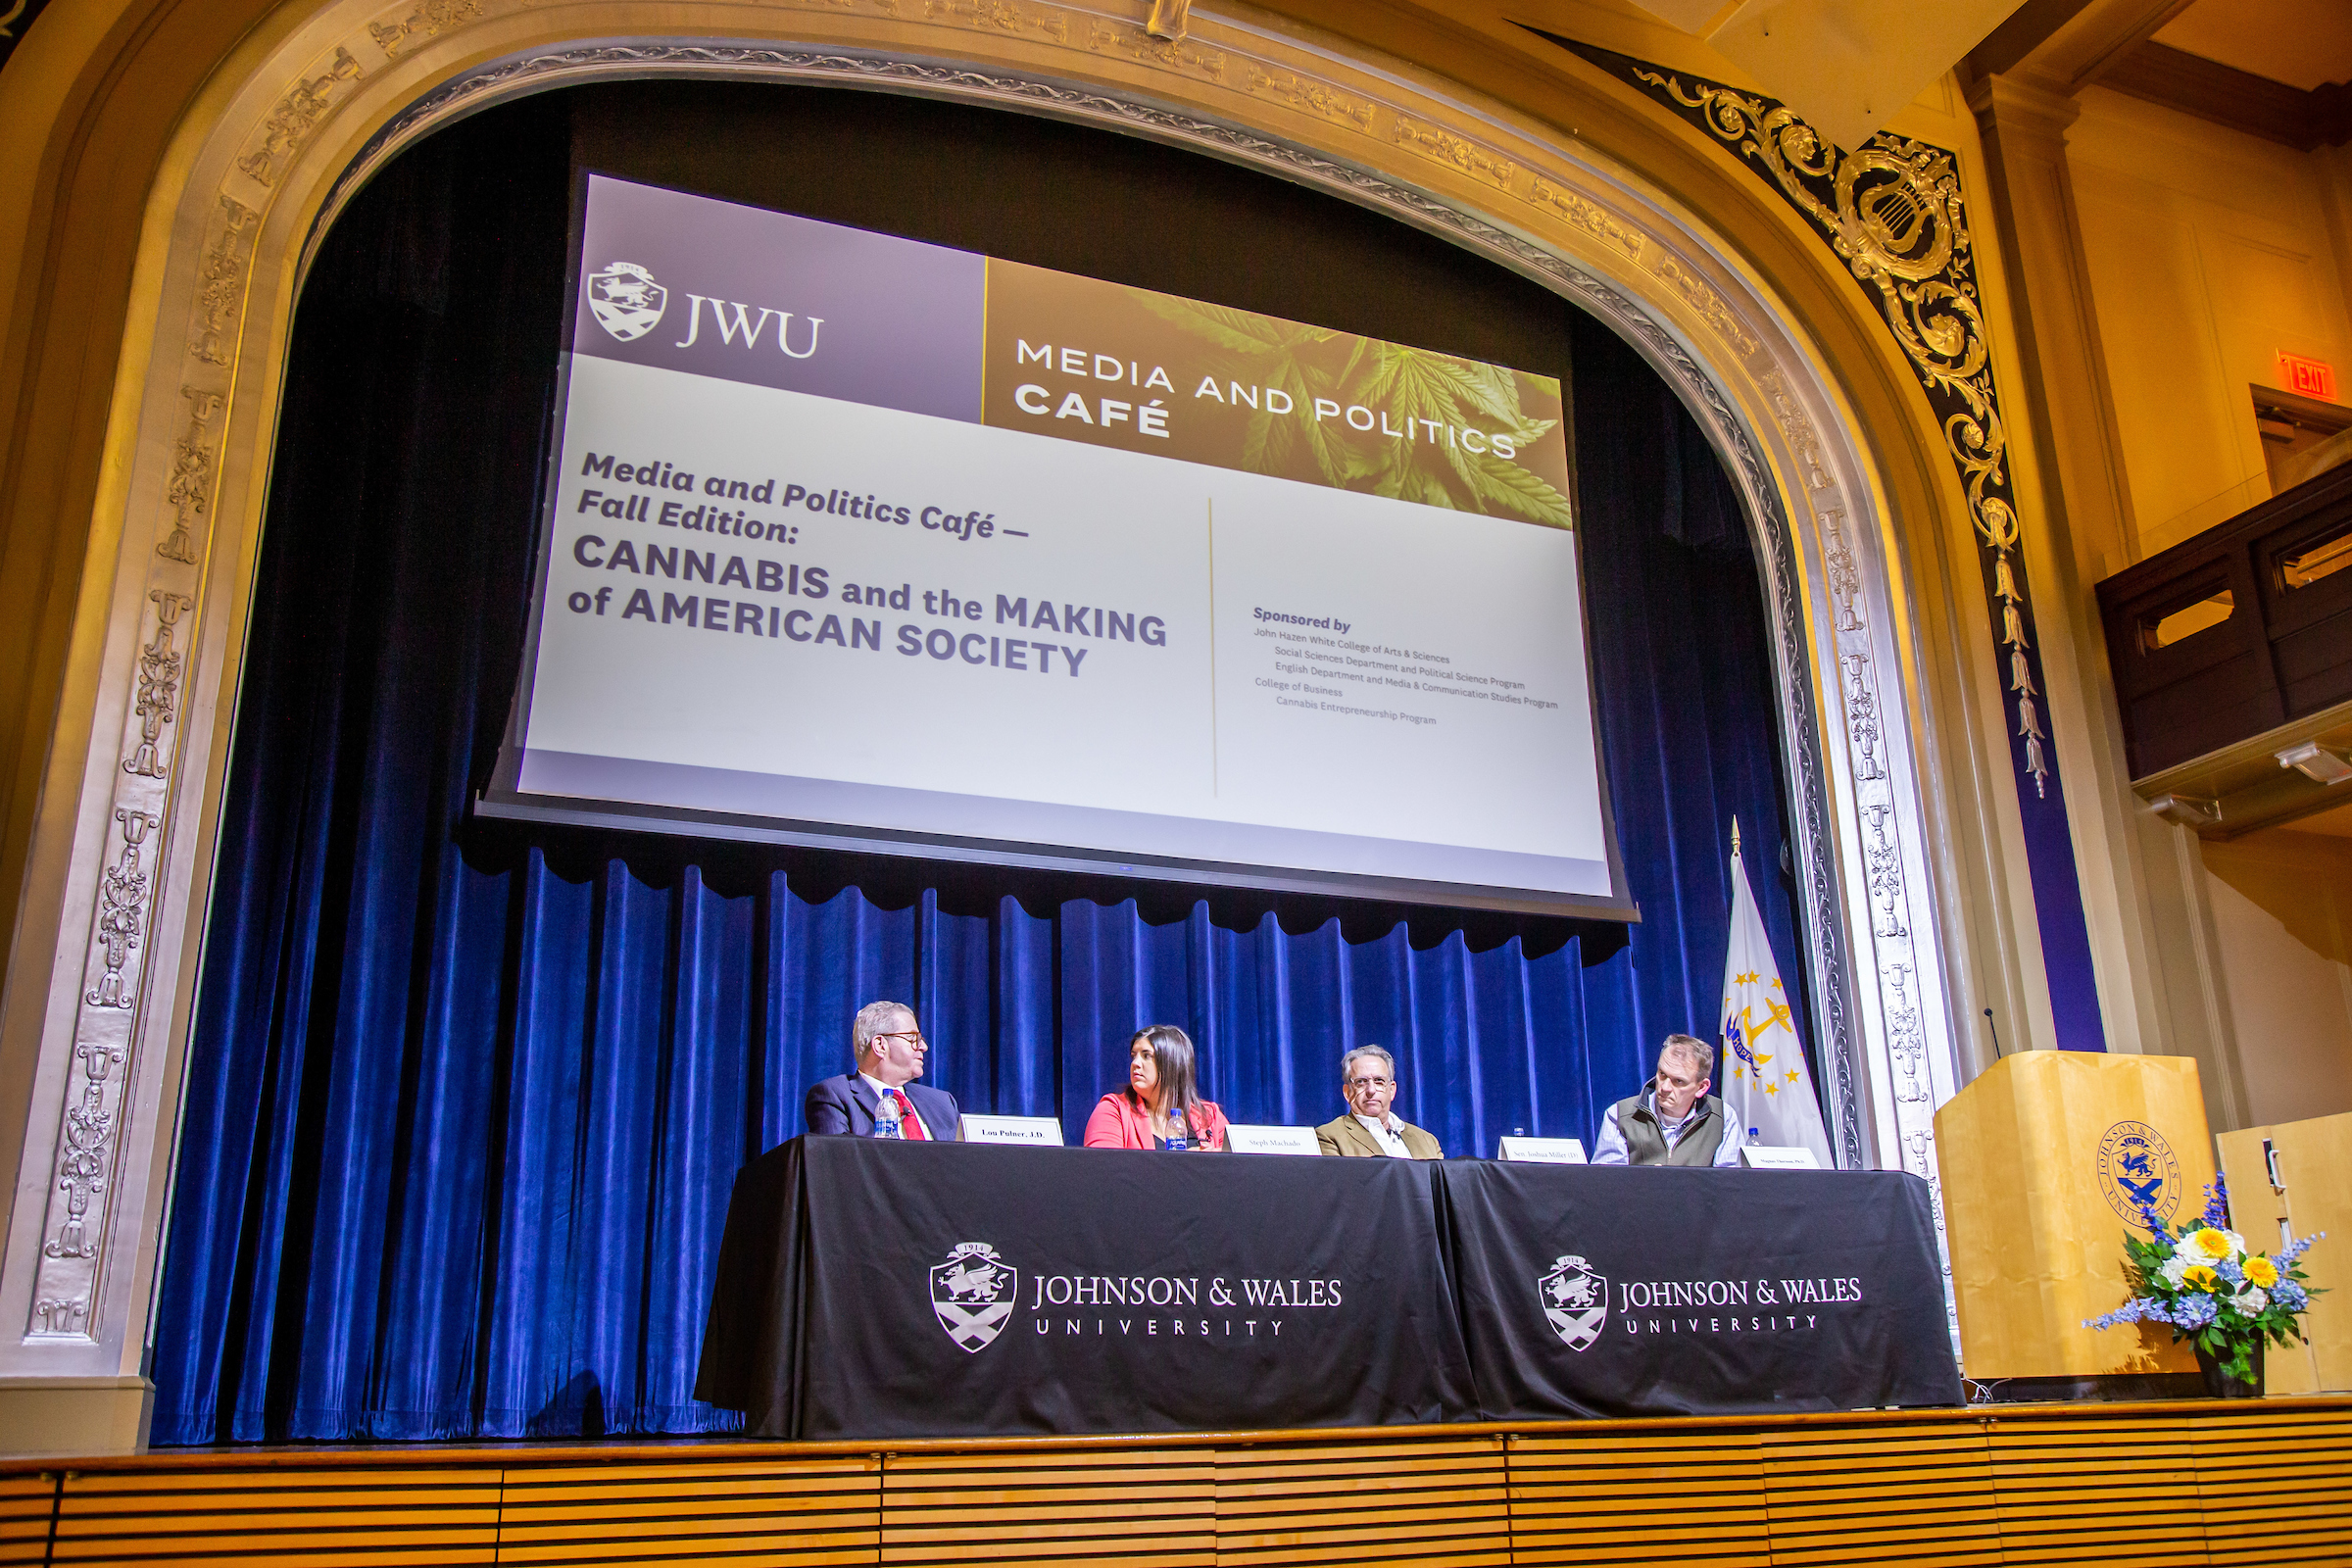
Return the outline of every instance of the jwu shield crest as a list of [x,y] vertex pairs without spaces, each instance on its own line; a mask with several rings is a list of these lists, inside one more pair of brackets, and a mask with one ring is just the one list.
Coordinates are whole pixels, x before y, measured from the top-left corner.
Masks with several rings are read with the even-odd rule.
[[978,1352],[996,1340],[1017,1303],[1018,1287],[1017,1270],[1004,1261],[989,1244],[965,1241],[952,1250],[946,1261],[929,1269],[932,1305],[939,1322],[954,1343],[967,1352]]
[[2180,1207],[2183,1196],[2178,1157],[2166,1140],[2154,1127],[2135,1121],[2121,1121],[2110,1127],[2101,1139],[2096,1157],[2098,1184],[2112,1209],[2130,1225],[2142,1226],[2142,1209],[2152,1209],[2159,1219],[2170,1222]]
[[588,302],[599,324],[619,342],[630,342],[651,330],[661,319],[666,305],[666,290],[655,281],[649,270],[637,264],[617,261],[591,274],[587,281]]
[[1552,1270],[1540,1278],[1538,1285],[1546,1320],[1570,1349],[1581,1352],[1596,1342],[1606,1324],[1608,1281],[1578,1255],[1560,1255]]

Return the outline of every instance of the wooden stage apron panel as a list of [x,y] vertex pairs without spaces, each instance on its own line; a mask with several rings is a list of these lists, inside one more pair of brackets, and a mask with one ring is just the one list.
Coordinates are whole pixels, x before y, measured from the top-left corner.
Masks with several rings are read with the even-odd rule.
[[696,1441],[669,1445],[179,1450],[133,1458],[0,1462],[0,1564],[351,1565],[1114,1563],[1125,1565],[1555,1564],[2174,1564],[2352,1561],[2352,1397],[2232,1402],[1995,1406],[1923,1412],[1118,1438],[834,1444]]

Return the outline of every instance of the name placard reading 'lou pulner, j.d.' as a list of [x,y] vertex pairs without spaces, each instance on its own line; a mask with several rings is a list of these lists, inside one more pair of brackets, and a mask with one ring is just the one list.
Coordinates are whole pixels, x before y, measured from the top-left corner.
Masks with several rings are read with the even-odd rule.
[[1373,879],[1440,901],[1467,889],[1623,913],[1596,760],[1558,379],[1152,292],[590,174],[582,182],[577,280],[533,644],[502,799],[612,804],[715,826],[763,822],[959,853],[1130,858],[1145,871],[1207,867],[1287,884]]

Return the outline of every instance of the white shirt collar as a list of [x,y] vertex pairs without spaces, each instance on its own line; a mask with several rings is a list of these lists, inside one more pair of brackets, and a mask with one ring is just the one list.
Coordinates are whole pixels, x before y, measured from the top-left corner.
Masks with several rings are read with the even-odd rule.
[[[894,1091],[894,1086],[889,1085],[860,1070],[858,1074],[874,1092],[878,1100],[890,1097]],[[901,1120],[911,1119],[928,1133],[927,1124],[923,1123],[919,1113],[914,1110],[911,1095],[906,1094],[903,1086],[896,1090],[904,1099],[907,1110]]]
[[1653,1088],[1648,1094],[1648,1107],[1656,1120],[1670,1147],[1678,1142],[1683,1133],[1702,1109],[1704,1096],[1694,1100],[1690,1107],[1681,1118],[1669,1120],[1659,1109],[1656,1092]]
[[1384,1119],[1375,1119],[1355,1112],[1355,1119],[1372,1133],[1387,1154],[1393,1157],[1410,1157],[1400,1131],[1392,1116]]

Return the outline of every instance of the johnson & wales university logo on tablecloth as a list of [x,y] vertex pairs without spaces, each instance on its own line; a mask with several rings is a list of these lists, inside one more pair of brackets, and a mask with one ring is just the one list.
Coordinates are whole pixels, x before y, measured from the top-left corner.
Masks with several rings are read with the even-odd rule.
[[1538,1283],[1546,1320],[1570,1349],[1582,1352],[1600,1337],[1608,1316],[1608,1281],[1579,1255],[1561,1255],[1551,1271],[1541,1277]]
[[665,310],[666,290],[655,281],[649,270],[635,263],[614,261],[588,277],[588,302],[598,323],[617,341],[628,342],[639,338],[659,323]]
[[953,1341],[966,1352],[978,1352],[997,1339],[1017,1303],[1018,1270],[1004,1262],[990,1244],[963,1242],[953,1248],[946,1261],[929,1269],[931,1298],[938,1321]]
[[2134,1121],[2121,1121],[2110,1127],[2101,1139],[2096,1157],[2096,1181],[2108,1203],[2130,1226],[2142,1227],[2141,1209],[2153,1207],[2159,1218],[2170,1223],[2180,1203],[2180,1176],[2177,1156],[2163,1136],[2150,1125]]

